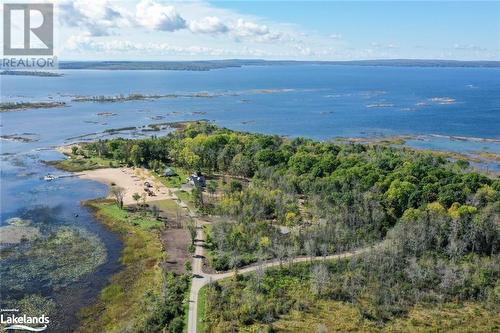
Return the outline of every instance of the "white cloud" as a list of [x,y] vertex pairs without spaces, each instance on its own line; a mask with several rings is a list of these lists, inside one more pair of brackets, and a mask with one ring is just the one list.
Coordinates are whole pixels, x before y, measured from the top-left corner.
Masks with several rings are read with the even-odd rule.
[[375,42],[370,43],[371,47],[379,49],[396,49],[399,47],[395,44],[391,43],[386,44],[384,43]]
[[460,50],[477,51],[485,51],[488,49],[480,47],[474,44],[465,44],[455,43],[452,47],[456,50]]
[[113,34],[113,29],[129,26],[129,21],[122,9],[112,5],[109,1],[103,0],[77,0],[73,1],[61,1],[59,4],[59,20],[62,25],[76,28],[83,29],[83,33],[93,36],[103,36]]
[[265,25],[260,25],[253,22],[242,20],[244,19],[238,19],[236,24],[233,28],[233,33],[238,36],[243,37],[262,36],[270,33],[269,28]]
[[77,36],[73,35],[66,41],[65,48],[68,50],[80,52],[85,51],[97,51],[99,52],[112,50],[117,52],[122,51],[127,51],[135,49],[137,45],[129,41],[118,40],[108,41],[106,42],[98,41],[88,36]]
[[167,6],[156,2],[152,0],[141,0],[136,6],[136,19],[139,24],[151,30],[170,31],[180,30],[186,28],[186,21],[177,12],[173,6]]
[[201,20],[194,20],[189,23],[188,27],[190,31],[194,33],[215,34],[225,33],[229,31],[228,26],[223,23],[218,17],[212,16],[202,18]]
[[62,25],[64,26],[81,28],[85,34],[92,36],[104,36],[118,33],[117,28],[121,28],[135,26],[143,27],[150,30],[169,31],[173,31],[186,28],[186,21],[177,12],[173,6],[167,6],[156,2],[152,0],[142,0],[136,4],[135,8],[121,6],[117,1],[99,0],[63,0],[59,2],[59,18]]
[[[374,44],[352,41],[338,32],[330,32],[309,30],[302,26],[288,22],[277,22],[265,17],[257,16],[217,6],[216,2],[210,2],[206,0],[188,1],[146,0],[51,0],[60,4],[56,7],[62,24],[57,31],[61,41],[67,41],[59,57],[76,58],[110,59],[121,57],[131,59],[146,57],[159,60],[169,58],[178,59],[188,55],[199,58],[227,57],[265,57],[287,59],[306,59],[331,60],[417,57],[469,59],[499,59],[500,50],[496,47],[487,49],[482,45],[463,43],[450,43],[447,47],[431,46],[425,42],[422,46],[405,45],[407,40],[384,40],[384,36],[373,36]],[[217,38],[206,38],[211,35]]]
[[[218,9],[203,3],[175,3],[175,7],[171,5],[166,5],[159,1],[151,0],[141,0],[135,3],[127,2],[120,3],[115,1],[101,0],[61,0],[59,7],[60,20],[63,26],[75,28],[79,28],[81,33],[88,36],[99,37],[123,33],[117,28],[131,27],[144,28],[150,31],[166,31],[170,32],[182,30],[186,30],[194,34],[206,34],[217,35],[226,34],[236,41],[246,40],[256,42],[266,42],[285,39],[285,34],[270,28],[268,25],[259,23],[251,17],[237,18],[234,12]],[[190,18],[180,14],[179,9]]]
[[301,55],[306,56],[310,56],[314,54],[314,53],[311,49],[311,48],[300,44],[296,44],[293,46]]
[[245,46],[241,48],[232,48],[230,49],[218,47],[209,47],[196,45],[184,46],[175,45],[168,43],[155,43],[149,42],[145,43],[126,40],[115,40],[98,41],[87,36],[71,36],[66,43],[66,49],[75,53],[83,52],[90,53],[103,53],[115,55],[138,55],[145,56],[149,55],[156,56],[160,55],[175,56],[189,56],[234,57],[249,56],[258,57],[267,56],[272,57],[276,54],[263,50],[254,48],[249,48]]
[[267,25],[257,23],[252,21],[246,20],[239,18],[236,22],[231,25],[231,33],[237,41],[244,39],[256,42],[267,42],[286,39],[284,33],[272,31]]

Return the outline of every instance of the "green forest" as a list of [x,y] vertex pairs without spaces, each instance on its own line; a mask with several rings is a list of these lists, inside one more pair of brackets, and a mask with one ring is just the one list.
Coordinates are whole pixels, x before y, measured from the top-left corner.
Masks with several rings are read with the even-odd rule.
[[[280,267],[210,284],[206,290],[204,326],[207,331],[220,332],[286,329],[299,332],[302,328],[290,327],[294,313],[308,314],[318,326],[309,329],[330,332],[335,324],[327,320],[331,313],[323,310],[326,305],[339,304],[355,312],[353,319],[368,331],[382,330],[409,316],[420,306],[433,309],[454,305],[450,311],[459,316],[458,325],[470,324],[470,331],[497,331],[500,327],[498,316],[500,297],[499,271],[500,227],[500,180],[473,171],[466,160],[450,160],[434,153],[388,144],[352,144],[237,132],[215,126],[205,121],[176,125],[177,130],[165,136],[138,140],[120,139],[102,140],[73,148],[73,154],[87,157],[109,159],[118,164],[149,168],[159,173],[167,166],[204,174],[208,180],[206,189],[194,188],[190,197],[201,214],[217,215],[220,221],[207,227],[208,264],[213,271],[229,270],[275,258],[281,262]],[[371,246],[371,250],[345,260],[292,264],[298,256],[323,256]],[[459,315],[468,306],[485,315],[479,328]]]

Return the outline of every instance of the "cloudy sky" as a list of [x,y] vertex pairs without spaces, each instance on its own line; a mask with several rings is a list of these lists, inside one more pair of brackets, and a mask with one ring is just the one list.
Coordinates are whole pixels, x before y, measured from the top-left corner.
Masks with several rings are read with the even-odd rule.
[[67,60],[166,60],[244,58],[322,60],[378,59],[385,58],[411,58],[477,60],[500,60],[500,2],[410,2],[406,1],[388,2],[276,1],[226,1],[222,2],[194,1],[133,0],[123,1],[89,0],[57,1],[58,24],[57,29],[59,58]]

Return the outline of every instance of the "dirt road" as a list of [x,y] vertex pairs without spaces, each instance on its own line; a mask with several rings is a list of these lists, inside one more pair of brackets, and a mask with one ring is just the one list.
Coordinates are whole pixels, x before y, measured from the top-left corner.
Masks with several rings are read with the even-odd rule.
[[[200,289],[207,284],[211,282],[230,277],[235,273],[229,272],[213,274],[204,273],[203,268],[204,248],[205,236],[202,228],[203,222],[191,214],[192,216],[196,218],[197,228],[196,248],[192,266],[193,270],[193,277],[189,302],[188,325],[188,333],[197,333],[198,317],[197,311],[198,309],[198,297]],[[382,246],[382,242],[376,245],[334,255],[313,257],[298,257],[294,259],[293,263],[312,261],[329,260],[337,260],[347,258],[373,250],[374,248]],[[238,269],[238,274],[247,274],[255,271],[261,267],[264,269],[279,266],[280,260],[269,260],[260,265],[252,265]]]

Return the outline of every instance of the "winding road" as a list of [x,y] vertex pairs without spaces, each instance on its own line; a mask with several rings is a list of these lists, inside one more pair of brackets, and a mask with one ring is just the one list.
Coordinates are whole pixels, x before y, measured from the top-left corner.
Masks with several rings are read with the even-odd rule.
[[[189,301],[188,324],[187,333],[197,333],[198,316],[197,312],[198,306],[198,298],[200,289],[204,286],[211,282],[230,277],[235,273],[231,271],[222,273],[212,274],[203,272],[203,265],[205,237],[204,232],[202,227],[205,222],[201,221],[195,214],[189,211],[189,215],[196,220],[197,228],[197,234],[195,242],[196,246],[192,264],[192,270],[193,276],[190,293]],[[295,258],[292,263],[325,260],[337,260],[350,257],[373,250],[376,247],[380,247],[382,243],[379,244],[333,255],[313,257],[313,258],[304,256]],[[280,260],[269,260],[260,265],[252,265],[237,269],[239,274],[245,274],[253,272],[261,267],[264,269],[281,265]]]

